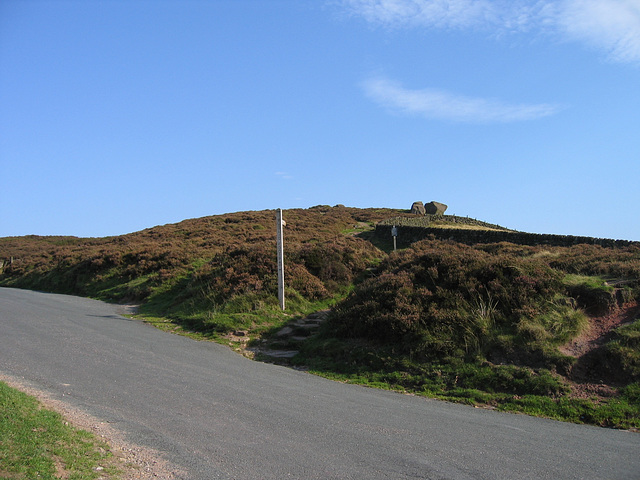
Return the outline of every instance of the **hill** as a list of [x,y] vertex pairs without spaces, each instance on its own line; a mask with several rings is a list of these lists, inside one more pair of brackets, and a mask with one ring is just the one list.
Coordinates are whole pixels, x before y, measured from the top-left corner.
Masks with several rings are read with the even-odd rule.
[[[285,267],[287,312],[278,310],[274,211],[244,212],[195,219],[121,236],[96,239],[33,236],[0,238],[0,285],[88,296],[116,302],[140,303],[140,315],[157,326],[232,343],[239,350],[273,360],[268,349],[284,349],[296,356],[278,360],[334,378],[508,410],[623,428],[640,428],[640,309],[640,245],[632,242],[612,242],[520,234],[499,226],[447,216],[420,219],[421,225],[403,210],[319,206],[285,211]],[[388,227],[401,224],[400,236],[405,240],[394,253]],[[313,318],[318,330],[309,329],[304,318]],[[475,236],[455,237],[461,227]]]

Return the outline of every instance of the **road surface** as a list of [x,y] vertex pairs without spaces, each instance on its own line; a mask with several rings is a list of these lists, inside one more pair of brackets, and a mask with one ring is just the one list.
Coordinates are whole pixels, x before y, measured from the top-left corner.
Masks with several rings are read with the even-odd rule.
[[0,372],[17,378],[114,426],[134,443],[153,448],[185,472],[184,479],[516,479],[640,479],[640,434],[496,412],[329,381],[300,371],[248,360],[223,346],[165,333],[138,321],[118,316],[116,306],[76,297],[0,288]]

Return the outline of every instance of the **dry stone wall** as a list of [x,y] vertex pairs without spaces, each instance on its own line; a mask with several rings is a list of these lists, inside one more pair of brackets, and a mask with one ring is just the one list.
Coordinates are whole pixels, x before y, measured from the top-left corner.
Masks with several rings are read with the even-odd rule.
[[[570,246],[578,244],[593,244],[605,247],[620,247],[640,244],[639,242],[579,236],[528,233],[524,232],[508,231],[483,230],[406,226],[397,226],[397,248],[405,248],[415,242],[431,237],[438,239],[450,240],[471,245],[482,243],[490,243],[507,242],[516,244],[529,245]],[[391,226],[383,224],[377,224],[375,232],[375,236],[382,241],[386,241],[391,238]]]

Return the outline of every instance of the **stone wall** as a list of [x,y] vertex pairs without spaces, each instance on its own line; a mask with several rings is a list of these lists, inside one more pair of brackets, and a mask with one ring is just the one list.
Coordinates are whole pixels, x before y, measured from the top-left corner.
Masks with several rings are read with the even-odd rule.
[[[523,232],[463,229],[405,226],[398,226],[397,244],[398,248],[405,248],[415,242],[432,236],[437,239],[452,240],[471,245],[481,243],[490,243],[507,242],[517,244],[530,245],[569,246],[579,244],[593,244],[605,247],[621,247],[631,245],[640,245],[640,242],[577,236],[527,233]],[[391,226],[382,224],[377,224],[375,234],[378,239],[386,242],[391,239]]]
[[468,217],[461,217],[453,215],[433,215],[427,214],[423,216],[407,215],[393,217],[379,222],[379,225],[398,226],[408,226],[426,228],[434,225],[441,225],[442,223],[451,224],[455,224],[475,226],[486,228],[502,230],[510,230],[498,225],[492,224]]

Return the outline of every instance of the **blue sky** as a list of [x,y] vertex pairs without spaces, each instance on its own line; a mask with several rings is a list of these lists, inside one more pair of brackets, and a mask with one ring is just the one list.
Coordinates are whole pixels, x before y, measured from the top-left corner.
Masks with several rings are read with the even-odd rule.
[[343,204],[348,206],[409,208],[414,201],[447,203],[447,213],[476,218],[523,231],[640,240],[640,0],[349,0],[73,1],[3,0],[0,4],[0,236],[33,235],[113,236],[190,218],[238,211]]

